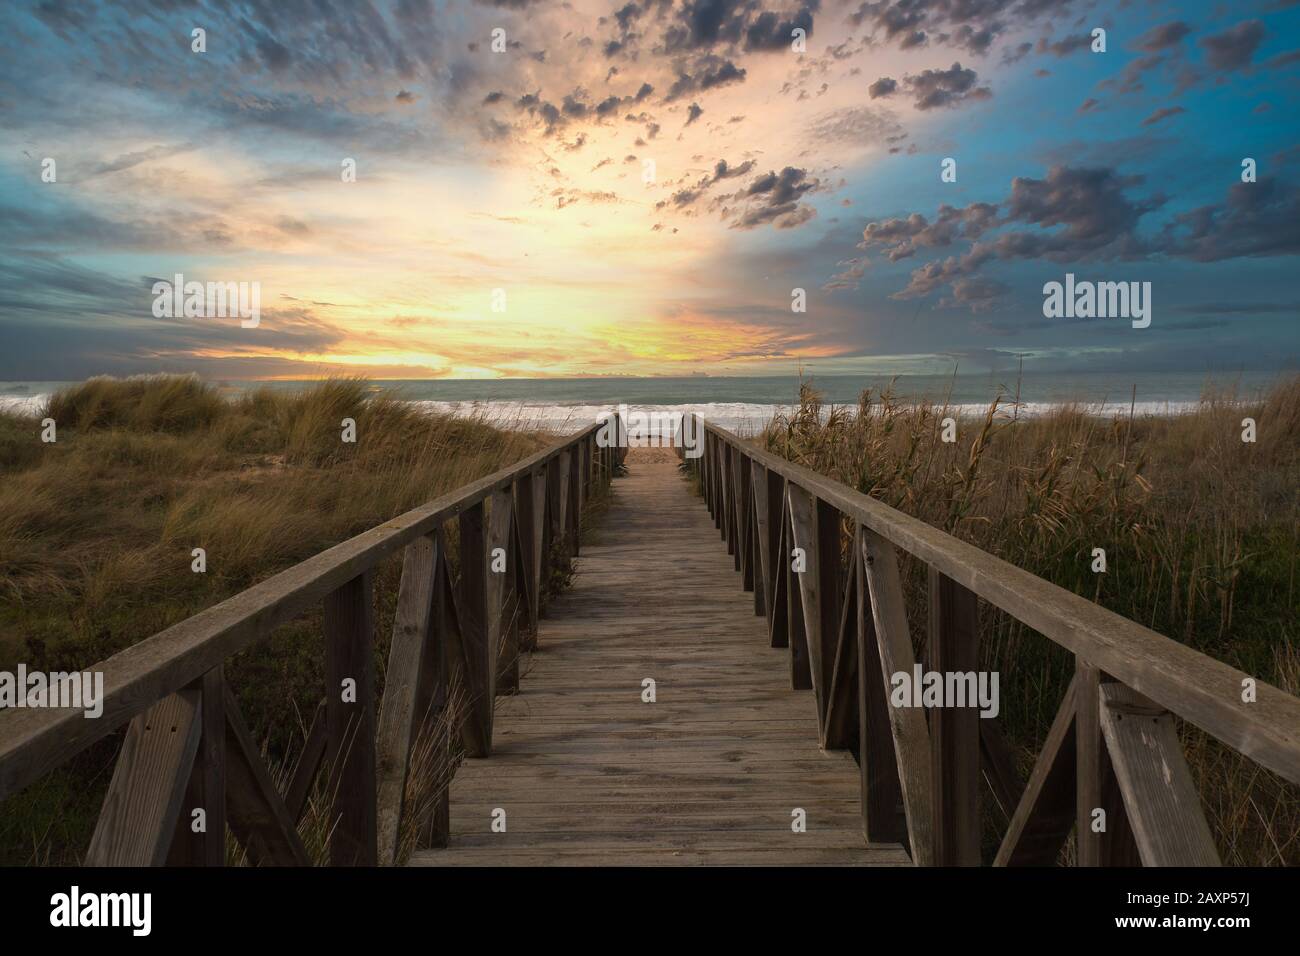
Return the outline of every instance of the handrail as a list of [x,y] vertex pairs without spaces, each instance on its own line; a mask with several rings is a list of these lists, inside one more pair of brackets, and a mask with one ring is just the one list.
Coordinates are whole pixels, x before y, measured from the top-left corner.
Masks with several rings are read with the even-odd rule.
[[113,731],[160,700],[183,689],[233,656],[401,549],[523,478],[545,467],[570,450],[586,446],[590,455],[599,421],[514,464],[431,501],[319,553],[88,668],[104,674],[103,713],[98,719],[86,719],[79,709],[20,708],[0,716],[0,800],[23,787]]
[[[1072,653],[1085,657],[1100,669],[1292,782],[1300,783],[1300,699],[1150,629],[847,486],[752,445],[727,430],[706,422],[703,429],[752,459],[874,531]],[[1258,698],[1250,704],[1242,700],[1243,680],[1254,680]]]

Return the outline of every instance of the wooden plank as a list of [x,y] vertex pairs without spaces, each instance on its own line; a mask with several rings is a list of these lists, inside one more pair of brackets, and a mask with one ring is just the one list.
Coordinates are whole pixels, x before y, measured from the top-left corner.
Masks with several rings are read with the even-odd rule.
[[906,843],[907,825],[890,720],[888,699],[889,685],[884,678],[864,564],[861,560],[861,527],[856,525],[854,551],[858,559],[854,565],[855,589],[860,610],[856,617],[856,644],[858,661],[858,692],[860,793],[863,833],[869,843]]
[[751,486],[755,527],[754,538],[755,572],[757,579],[755,590],[755,602],[756,612],[770,619],[774,596],[773,589],[774,576],[772,569],[774,558],[774,549],[771,542],[774,529],[769,501],[769,489],[766,469],[751,460]]
[[583,504],[582,491],[580,444],[568,453],[569,462],[568,495],[567,512],[569,519],[567,527],[570,543],[570,552],[572,556],[578,556],[580,552],[581,520]]
[[755,583],[755,568],[754,557],[755,543],[753,498],[751,484],[751,467],[749,461],[742,456],[737,471],[737,477],[740,487],[737,499],[739,503],[738,524],[738,552],[743,591],[754,593],[758,601]]
[[379,863],[386,866],[395,863],[412,744],[423,716],[417,706],[425,655],[430,650],[436,579],[437,548],[434,536],[426,536],[407,546],[404,557],[379,720],[377,750],[377,842]]
[[732,555],[734,570],[744,576],[743,559],[745,549],[744,533],[745,525],[745,507],[743,475],[749,466],[743,454],[737,449],[732,448],[728,453],[731,499],[731,506],[729,514],[730,530],[728,538],[728,552]]
[[[534,479],[532,475],[525,475],[518,479],[514,487],[514,509],[518,547],[523,564],[519,579],[519,585],[524,595],[527,610],[524,649],[530,650],[534,648],[539,615],[540,561],[536,510],[539,496],[534,490]],[[541,504],[544,509],[544,497]]]
[[[221,867],[226,863],[226,833],[227,829],[225,751],[226,738],[224,706],[225,694],[223,668],[216,668],[199,680],[200,698],[200,736],[198,748],[167,860],[168,865]],[[202,809],[202,828],[196,832],[195,810]]]
[[1184,755],[1172,715],[1118,682],[1100,685],[1100,722],[1143,866],[1221,866],[1221,861],[1200,804],[1199,795]]
[[[936,865],[948,866],[978,866],[980,862],[979,782],[980,776],[980,712],[972,700],[962,707],[941,707],[931,710],[929,725],[932,749],[932,774],[935,788],[934,815]],[[929,606],[928,623],[928,669],[940,673],[978,673],[978,609],[975,595],[931,567],[928,571]]]
[[788,522],[784,497],[784,488],[782,484],[776,490],[777,509],[775,526],[772,532],[775,540],[774,549],[771,554],[771,575],[773,599],[768,618],[768,628],[769,646],[776,648],[787,648],[789,641],[789,625],[788,586],[790,548],[787,530]]
[[855,548],[851,553],[845,589],[839,602],[840,618],[836,631],[835,653],[829,688],[823,745],[826,749],[848,749],[857,747],[859,693],[858,686],[857,619],[862,616],[857,585],[858,558]]
[[435,595],[436,602],[433,622],[436,644],[442,648],[442,661],[445,667],[446,682],[449,687],[459,687],[468,699],[459,728],[461,744],[467,755],[486,755],[490,749],[490,728],[482,723],[483,713],[482,708],[475,706],[472,698],[474,678],[470,676],[471,667],[470,658],[471,649],[465,641],[457,595],[451,583],[450,565],[446,558],[447,551],[445,533],[440,531],[438,537],[438,561],[435,576],[439,583]]
[[1100,727],[1100,687],[1112,680],[1094,666],[1076,657],[1076,677],[1078,681],[1076,728],[1077,765],[1076,776],[1076,834],[1078,866],[1136,866],[1139,862],[1138,852],[1110,757]]
[[365,572],[327,596],[324,606],[325,669],[328,740],[326,758],[329,768],[329,791],[333,800],[333,827],[330,837],[330,862],[334,866],[378,865],[376,802],[374,619],[372,574]]
[[[496,629],[491,639],[497,675],[495,695],[515,693],[519,686],[519,646],[518,619],[519,603],[516,598],[518,558],[518,540],[512,494],[499,493],[491,498],[489,554],[493,556],[488,575],[489,589],[489,620]],[[581,477],[580,469],[573,474],[572,488],[578,488]],[[503,570],[496,571],[498,548],[504,561]],[[577,469],[578,456],[574,460]]]
[[[1043,635],[1269,769],[1300,784],[1300,699],[1255,679],[1256,697],[1252,704],[1242,700],[1241,689],[1251,676],[1174,641],[956,538],[831,479],[750,445],[751,458],[800,486]],[[705,427],[725,444],[742,440],[712,424]]]
[[130,723],[83,863],[88,866],[160,866],[166,861],[198,748],[202,725],[200,688],[192,687],[168,696]]
[[459,602],[460,648],[463,653],[464,685],[477,728],[481,728],[481,733],[465,740],[468,757],[485,757],[490,754],[496,682],[496,636],[499,625],[491,625],[488,564],[489,558],[484,508],[481,503],[461,514],[458,520],[461,567]]
[[[899,778],[907,820],[910,851],[915,865],[928,866],[934,864],[933,789],[930,760],[930,744],[924,710],[919,707],[890,707],[889,714]],[[893,674],[912,674],[915,662],[907,620],[901,579],[893,546],[868,528],[862,528],[861,555],[870,596],[883,676],[888,687]]]
[[994,861],[994,866],[1029,865],[1049,866],[1055,863],[1061,848],[1073,827],[1075,815],[1076,724],[1079,677],[1075,675],[1067,689],[1009,825]]
[[289,785],[285,793],[284,801],[294,826],[300,820],[309,800],[313,784],[324,760],[328,742],[327,719],[327,709],[324,699],[317,706],[305,737],[303,748],[296,761]]
[[13,708],[0,712],[0,799],[6,797],[151,707],[158,700],[190,684],[225,660],[322,601],[328,594],[495,491],[509,487],[518,475],[534,470],[599,426],[593,425],[532,456],[438,498],[318,554],[87,669],[104,673],[103,713],[98,720],[86,720],[79,709]]
[[311,861],[296,830],[296,820],[277,790],[244,721],[236,700],[227,685],[225,695],[227,782],[227,806],[230,829],[254,865],[311,866]]
[[[532,545],[534,582],[533,590],[537,619],[541,619],[543,601],[543,582],[549,581],[549,562],[546,550],[547,543],[546,530],[548,526],[547,501],[548,497],[548,470],[542,469],[534,475],[532,482],[532,518],[533,528],[530,540]],[[533,634],[534,645],[537,634]]]
[[[805,572],[794,571],[795,550],[797,540],[794,529],[795,516],[791,508],[791,498],[787,490],[783,494],[786,504],[784,523],[784,535],[786,546],[782,559],[785,574],[786,632],[789,651],[790,677],[791,688],[797,690],[814,689],[814,669],[810,658],[808,637],[806,627],[807,617],[803,607],[802,598],[804,588],[800,579],[806,572],[807,563],[813,559],[804,554]],[[820,725],[821,713],[820,704],[814,699],[817,707]]]
[[571,558],[574,553],[571,533],[573,525],[573,510],[571,506],[571,484],[572,470],[570,453],[562,452],[558,457],[558,478],[555,493],[555,507],[554,516],[555,524],[553,530],[554,539],[562,543],[563,553]]

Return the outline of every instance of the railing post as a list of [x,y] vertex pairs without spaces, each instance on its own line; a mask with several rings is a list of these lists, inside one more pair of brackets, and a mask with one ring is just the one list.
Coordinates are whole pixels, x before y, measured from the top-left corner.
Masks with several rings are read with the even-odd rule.
[[528,606],[527,635],[524,645],[530,650],[535,648],[539,614],[539,587],[540,579],[538,561],[538,523],[536,519],[537,496],[534,490],[534,476],[530,473],[519,477],[514,484],[515,511],[519,550],[523,561],[523,580],[515,584],[525,593]]
[[330,864],[375,866],[378,862],[376,804],[376,749],[373,653],[374,633],[372,572],[364,572],[326,596],[324,608],[325,666],[328,736],[329,792],[333,799],[334,829],[330,837]]
[[483,731],[482,739],[474,742],[475,746],[467,749],[467,755],[473,757],[487,757],[491,751],[492,730],[496,677],[496,648],[489,642],[488,552],[484,502],[480,501],[459,514],[458,521],[461,572],[460,621],[465,658],[468,705],[476,714],[477,722]]
[[864,835],[868,843],[903,843],[907,838],[907,827],[897,763],[894,751],[888,700],[889,685],[884,677],[862,550],[862,528],[856,524],[854,544],[858,557],[853,566],[858,608],[856,627],[858,670],[859,765],[861,778],[861,807]]
[[581,445],[575,445],[570,449],[569,457],[568,518],[566,527],[569,543],[569,554],[574,557],[578,556],[580,544],[581,513],[584,502],[582,492],[581,465]]
[[1076,864],[1085,867],[1141,865],[1101,728],[1100,717],[1100,688],[1110,678],[1086,660],[1076,657]]
[[[168,859],[168,865],[224,866],[226,861],[226,743],[225,692],[223,667],[216,667],[204,675],[198,683],[200,692],[200,735],[199,746]],[[203,829],[196,833],[196,810],[202,810]]]
[[490,496],[489,537],[486,557],[487,601],[486,610],[488,663],[496,675],[493,696],[518,690],[518,633],[514,623],[504,620],[514,581],[515,556],[512,552],[513,498],[509,490],[495,492]]
[[[977,700],[967,700],[964,707],[946,706],[929,711],[934,789],[935,864],[951,866],[977,866],[980,862],[980,841],[978,803],[980,759],[980,718]],[[978,605],[973,593],[929,566],[928,669],[941,674],[978,674]]]
[[380,708],[377,750],[377,806],[378,858],[381,865],[392,866],[397,860],[411,748],[424,721],[430,716],[426,711],[437,689],[427,686],[442,679],[440,630],[432,625],[439,584],[439,548],[434,536],[424,536],[406,546],[392,633],[384,693]]

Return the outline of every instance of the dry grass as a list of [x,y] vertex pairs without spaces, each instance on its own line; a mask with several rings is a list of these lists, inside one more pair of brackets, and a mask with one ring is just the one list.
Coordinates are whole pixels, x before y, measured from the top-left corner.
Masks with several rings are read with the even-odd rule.
[[[1239,402],[1232,392],[1207,392],[1194,413],[1175,417],[1094,417],[1069,406],[1040,418],[1016,420],[1013,406],[995,400],[982,415],[961,420],[956,443],[941,442],[942,420],[952,413],[940,402],[901,403],[888,391],[863,394],[857,408],[825,408],[811,386],[803,386],[797,411],[774,420],[756,441],[774,453],[818,471],[1120,613],[1295,694],[1300,692],[1296,623],[1297,490],[1300,486],[1300,378],[1291,377],[1258,400]],[[1258,864],[1300,863],[1300,791],[1190,728],[1183,728],[1189,759],[1225,863]],[[982,666],[1002,674],[1002,720],[1028,771],[1073,670],[1072,657],[1000,612],[981,610]],[[919,652],[927,605],[920,562],[904,559],[913,638]],[[1241,441],[1243,417],[1255,418],[1259,434],[1254,444]],[[1093,548],[1106,549],[1107,573],[1091,572]]]
[[[482,420],[431,415],[376,393],[362,380],[334,379],[297,392],[262,388],[229,401],[194,377],[96,378],[60,393],[34,418],[0,414],[0,670],[22,662],[39,671],[84,668],[352,535],[536,452],[555,437],[500,427]],[[302,741],[301,712],[311,713],[322,690],[318,611],[292,623],[228,662],[227,673],[248,722],[264,741],[272,764],[283,765]],[[75,862],[88,840],[117,751],[115,734],[0,807],[0,863]],[[382,679],[400,572],[400,557],[376,569],[377,670]],[[327,795],[317,792],[304,820],[326,819]],[[57,420],[58,442],[40,443],[40,418]],[[192,572],[192,548],[206,549],[207,573]],[[356,443],[340,441],[345,417],[356,422]]]

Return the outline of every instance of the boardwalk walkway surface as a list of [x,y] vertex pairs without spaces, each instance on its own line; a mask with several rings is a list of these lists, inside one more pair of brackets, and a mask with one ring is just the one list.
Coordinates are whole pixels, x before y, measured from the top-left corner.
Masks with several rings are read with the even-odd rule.
[[[769,648],[765,629],[704,506],[672,463],[633,463],[630,475],[614,482],[609,509],[580,553],[573,587],[554,603],[540,627],[538,650],[524,666],[519,695],[498,699],[492,756],[463,762],[450,788],[450,847],[416,853],[411,865],[673,865],[909,865],[899,846],[868,846],[862,834],[857,767],[850,753],[820,751],[814,696],[790,690],[788,651]],[[506,811],[506,833],[491,832],[492,813],[497,807]],[[807,832],[792,831],[792,810],[806,811]],[[644,678],[655,680],[655,703],[642,702]]]

